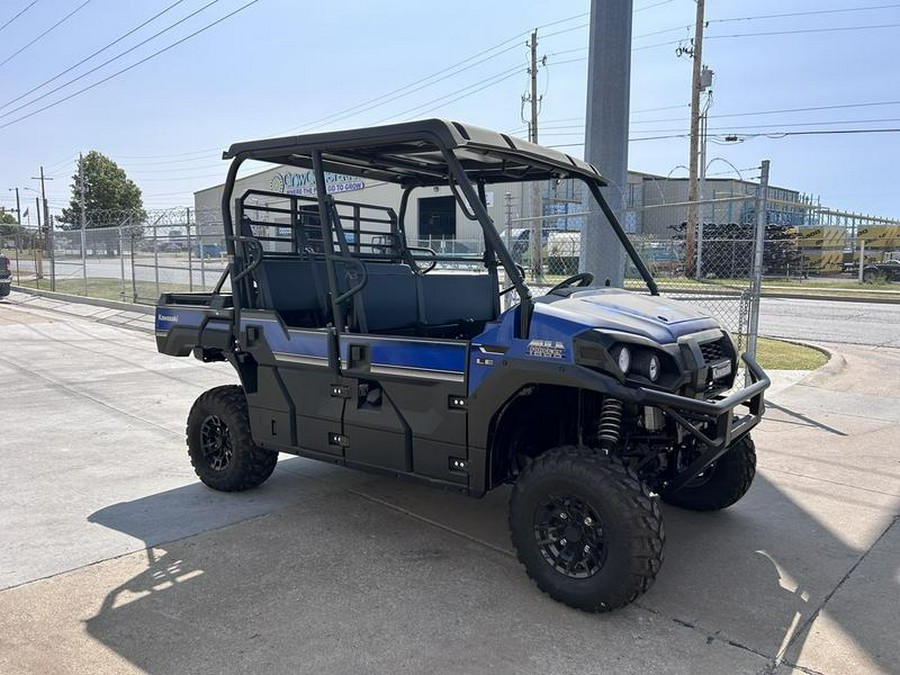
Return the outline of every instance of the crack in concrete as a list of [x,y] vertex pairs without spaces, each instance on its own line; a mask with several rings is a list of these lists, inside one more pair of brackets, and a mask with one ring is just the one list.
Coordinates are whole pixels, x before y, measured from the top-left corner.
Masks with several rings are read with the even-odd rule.
[[[842,577],[835,586],[823,599],[802,625],[798,626],[790,640],[786,643],[775,657],[776,665],[787,663],[784,658],[786,653],[811,626],[821,613],[829,601],[848,580],[859,566],[868,556],[875,547],[885,538],[892,528],[900,522],[900,515],[895,515],[883,531]],[[810,669],[804,671],[816,675],[816,671]],[[800,665],[788,664],[801,669],[804,669]]]
[[[656,616],[666,619],[676,624],[690,629],[704,635],[707,644],[718,642],[742,650],[771,661],[773,657],[754,648],[741,643],[736,640],[721,635],[721,630],[711,631],[692,622],[675,617],[667,615],[640,602],[635,602],[631,605]],[[770,672],[767,665],[758,673],[766,673]]]

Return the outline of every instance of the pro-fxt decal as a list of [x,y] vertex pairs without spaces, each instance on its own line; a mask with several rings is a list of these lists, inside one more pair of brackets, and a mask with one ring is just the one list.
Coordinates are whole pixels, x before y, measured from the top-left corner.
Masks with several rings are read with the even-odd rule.
[[534,357],[558,359],[565,359],[566,355],[565,345],[561,342],[557,341],[535,339],[528,343],[527,351],[528,355]]

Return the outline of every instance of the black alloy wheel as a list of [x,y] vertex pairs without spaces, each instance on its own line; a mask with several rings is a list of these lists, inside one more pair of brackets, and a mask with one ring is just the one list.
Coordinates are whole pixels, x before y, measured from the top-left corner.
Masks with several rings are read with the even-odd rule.
[[658,499],[634,471],[596,448],[562,446],[545,451],[529,462],[519,475],[510,499],[509,523],[512,542],[527,573],[540,589],[555,599],[572,607],[592,612],[610,611],[626,605],[651,587],[663,561],[664,533]]
[[221,491],[241,491],[257,487],[271,475],[277,462],[278,453],[256,446],[252,439],[247,402],[243,389],[239,386],[229,385],[214,388],[202,394],[195,402],[188,417],[186,436],[189,455],[196,474],[205,485]]
[[606,541],[601,520],[594,508],[581,498],[569,495],[551,494],[534,512],[534,534],[543,557],[557,572],[574,579],[584,579],[597,573],[602,567],[606,559]]
[[209,415],[202,423],[200,433],[201,449],[210,467],[216,471],[221,471],[226,469],[232,460],[233,452],[231,437],[227,424],[217,415]]

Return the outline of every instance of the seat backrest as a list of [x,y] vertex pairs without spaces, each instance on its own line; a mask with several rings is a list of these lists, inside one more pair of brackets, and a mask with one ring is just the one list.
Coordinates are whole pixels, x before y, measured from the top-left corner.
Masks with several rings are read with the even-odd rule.
[[[420,321],[418,306],[416,278],[408,264],[365,262],[368,279],[360,294],[357,310],[364,314],[365,327],[370,332],[414,329]],[[359,329],[363,323],[357,319]]]
[[260,304],[262,308],[278,311],[288,324],[297,325],[308,324],[313,316],[321,316],[324,304],[323,292],[318,286],[313,267],[314,261],[292,257],[262,258],[253,273],[258,285]]
[[424,315],[424,322],[429,325],[443,325],[469,321],[490,321],[495,319],[495,299],[498,293],[492,278],[489,274],[437,274],[433,272],[419,278],[419,287]]

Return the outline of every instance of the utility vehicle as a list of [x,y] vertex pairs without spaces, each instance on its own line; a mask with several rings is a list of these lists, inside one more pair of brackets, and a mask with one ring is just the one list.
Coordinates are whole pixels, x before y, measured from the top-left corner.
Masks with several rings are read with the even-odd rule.
[[[755,452],[748,432],[760,421],[768,379],[752,359],[744,356],[750,383],[732,394],[739,359],[733,340],[717,321],[692,307],[660,297],[655,283],[600,192],[605,181],[593,166],[565,154],[482,128],[438,120],[238,143],[223,154],[231,162],[221,204],[229,266],[212,293],[163,293],[156,312],[156,338],[160,353],[231,363],[242,385],[217,387],[199,396],[186,423],[189,455],[199,479],[215,490],[232,491],[257,487],[271,475],[280,452],[386,473],[475,496],[511,483],[509,522],[512,541],[529,576],[553,598],[586,611],[607,611],[629,603],[652,585],[663,559],[664,534],[659,499],[687,509],[714,510],[731,505],[745,494],[755,473]],[[646,283],[647,292],[625,292],[585,272],[563,280],[540,297],[534,297],[489,214],[485,189],[517,181],[581,180]],[[479,226],[485,242],[477,273],[465,266],[443,271],[434,252],[408,244],[407,229],[411,198],[443,187],[449,190],[462,212]],[[312,171],[314,196],[255,191],[233,195],[238,168],[250,159]],[[396,185],[397,209],[353,199],[338,190],[336,177]]]

